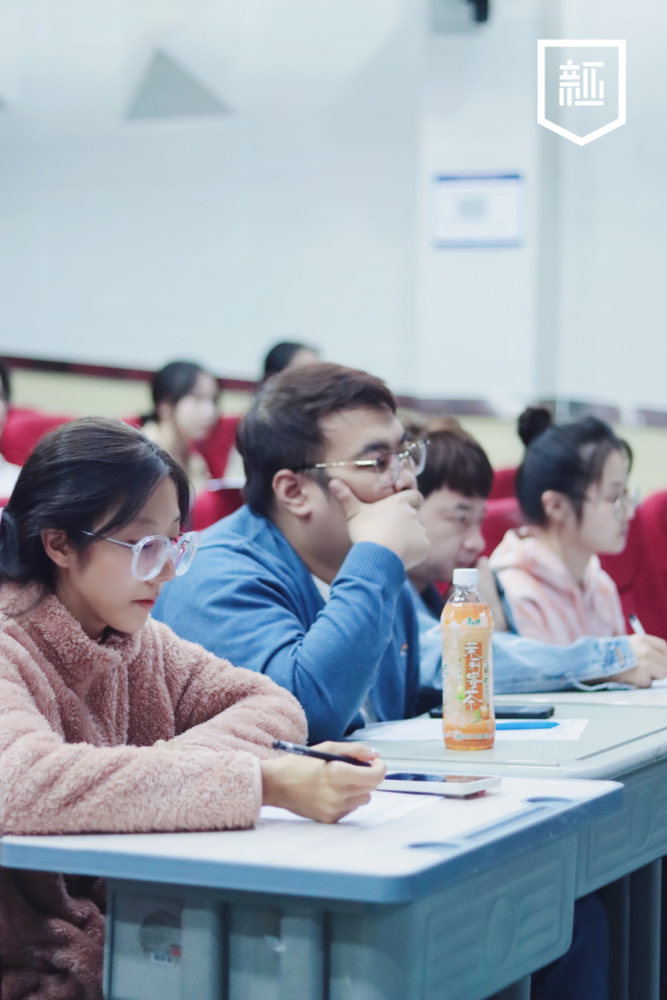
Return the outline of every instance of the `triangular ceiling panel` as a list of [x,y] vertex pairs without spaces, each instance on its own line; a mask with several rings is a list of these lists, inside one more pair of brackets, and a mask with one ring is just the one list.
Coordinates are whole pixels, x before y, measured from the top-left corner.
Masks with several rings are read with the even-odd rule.
[[230,109],[162,51],[156,51],[143,81],[127,113],[128,119],[137,119],[207,115],[226,115],[231,113]]

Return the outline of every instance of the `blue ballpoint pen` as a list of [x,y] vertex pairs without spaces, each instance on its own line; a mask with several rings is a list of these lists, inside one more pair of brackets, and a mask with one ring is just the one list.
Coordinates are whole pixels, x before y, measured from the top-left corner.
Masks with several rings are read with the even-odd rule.
[[542,729],[548,729],[556,727],[560,724],[556,721],[550,720],[504,720],[496,722],[496,730],[519,730]]

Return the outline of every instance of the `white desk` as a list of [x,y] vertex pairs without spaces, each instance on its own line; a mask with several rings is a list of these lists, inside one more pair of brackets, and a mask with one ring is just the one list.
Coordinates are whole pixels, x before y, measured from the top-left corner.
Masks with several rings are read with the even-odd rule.
[[661,859],[667,852],[667,707],[662,703],[667,691],[643,692],[622,691],[612,692],[498,696],[496,703],[550,703],[556,706],[555,718],[586,718],[590,721],[579,740],[570,742],[498,742],[491,751],[457,752],[445,750],[443,741],[411,742],[368,740],[381,750],[391,770],[418,769],[436,773],[448,767],[465,773],[620,779],[626,788],[621,814],[595,822],[581,832],[576,891],[580,897],[605,886],[613,940],[612,1000],[657,1000],[659,976],[661,872]]
[[504,703],[513,704],[517,703],[536,702],[552,704],[556,702],[564,704],[591,704],[660,707],[667,707],[667,687],[660,686],[642,689],[637,688],[621,690],[603,691],[577,691],[557,692],[553,694],[539,694],[504,696],[500,696],[495,699],[498,704]]
[[400,810],[420,802],[412,811],[359,823],[355,817],[335,826],[323,826],[288,816],[260,820],[258,830],[222,833],[47,837],[3,837],[0,844],[2,866],[105,876],[109,881],[105,989],[107,1000],[287,1000],[423,1000],[446,996],[448,1000],[480,1000],[522,978],[523,997],[528,974],[564,953],[569,946],[576,889],[579,832],[617,812],[622,804],[622,786],[609,782],[554,781],[508,777],[499,789],[471,801],[375,793],[376,800]]

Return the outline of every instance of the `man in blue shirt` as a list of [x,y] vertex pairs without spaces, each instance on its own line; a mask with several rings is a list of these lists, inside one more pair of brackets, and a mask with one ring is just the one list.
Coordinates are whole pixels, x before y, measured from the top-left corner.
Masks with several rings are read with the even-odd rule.
[[368,374],[332,364],[315,364],[276,375],[263,386],[240,425],[237,443],[245,464],[247,506],[208,529],[189,573],[165,586],[153,614],[180,634],[238,665],[263,672],[297,696],[307,714],[310,742],[337,738],[367,721],[411,717],[416,711],[419,682],[419,651],[417,622],[405,572],[425,558],[429,543],[418,513],[422,500],[415,483],[426,456],[423,444],[408,441],[395,413],[395,400],[383,382]]
[[481,557],[485,545],[481,530],[488,495],[492,487],[493,474],[488,458],[479,444],[454,421],[430,421],[422,427],[410,427],[409,432],[429,437],[427,459],[417,481],[424,499],[420,514],[431,542],[425,561],[410,569],[411,592],[419,623],[421,708],[440,702],[442,695],[442,645],[438,620],[443,601],[434,585],[434,581],[451,581],[454,568],[477,566],[480,573],[480,591],[490,604],[497,630],[493,634],[494,688],[496,695],[555,690],[588,686],[592,683],[613,681],[645,687],[667,674],[667,644],[660,638],[641,635],[602,638],[584,637],[569,646],[557,646],[518,636],[513,629],[510,608],[502,605],[487,560]]

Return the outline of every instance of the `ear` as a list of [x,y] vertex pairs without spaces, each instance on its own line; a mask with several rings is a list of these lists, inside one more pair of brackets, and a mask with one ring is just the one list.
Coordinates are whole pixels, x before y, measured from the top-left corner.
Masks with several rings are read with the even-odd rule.
[[77,552],[68,540],[66,532],[62,530],[53,528],[48,528],[41,531],[41,539],[47,555],[59,568],[64,569],[70,568],[77,556]]
[[313,512],[313,491],[320,488],[311,477],[307,476],[303,473],[297,473],[287,469],[282,469],[275,474],[272,483],[275,502],[285,510],[300,518],[306,518]]
[[557,491],[549,490],[543,493],[541,497],[542,506],[548,519],[554,523],[562,525],[573,515],[573,509],[571,500],[563,494]]

